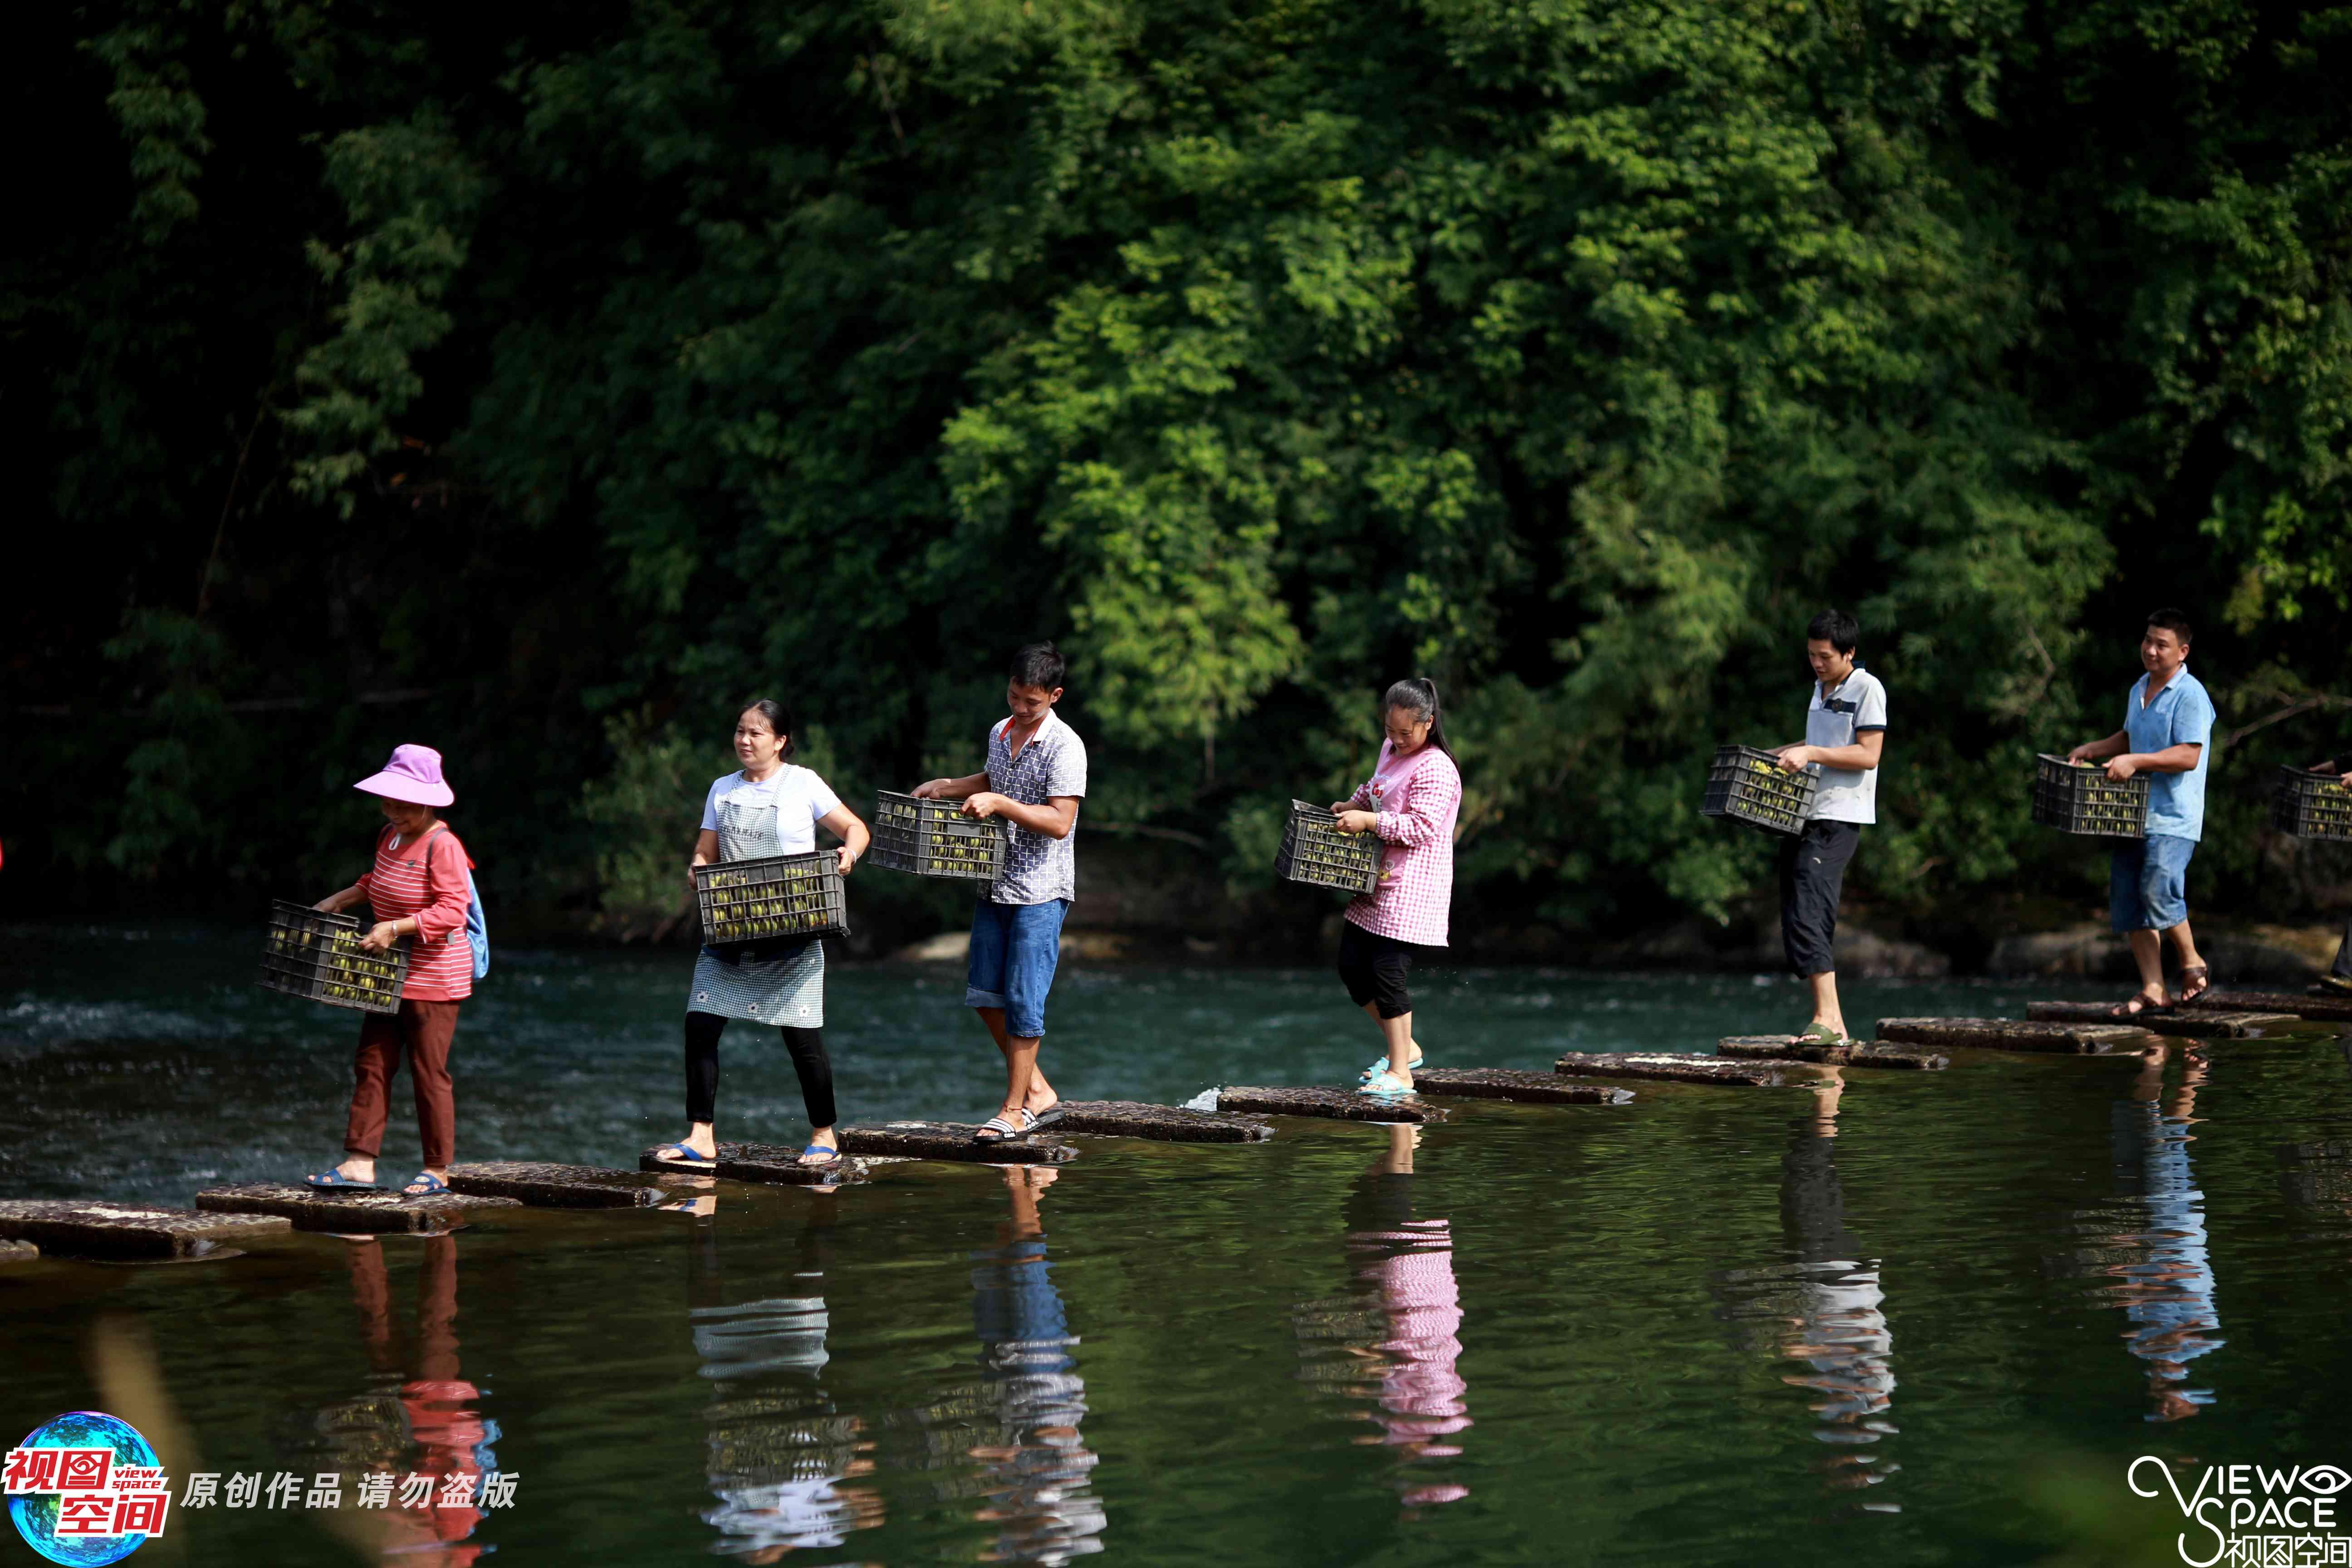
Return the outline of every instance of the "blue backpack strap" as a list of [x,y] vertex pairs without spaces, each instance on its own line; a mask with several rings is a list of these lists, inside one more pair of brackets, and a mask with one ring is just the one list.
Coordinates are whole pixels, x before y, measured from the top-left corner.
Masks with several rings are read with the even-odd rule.
[[459,855],[468,893],[468,902],[464,930],[471,952],[473,978],[478,981],[486,977],[489,968],[489,950],[484,910],[471,867],[453,834],[444,823],[438,830],[448,834],[449,841]]

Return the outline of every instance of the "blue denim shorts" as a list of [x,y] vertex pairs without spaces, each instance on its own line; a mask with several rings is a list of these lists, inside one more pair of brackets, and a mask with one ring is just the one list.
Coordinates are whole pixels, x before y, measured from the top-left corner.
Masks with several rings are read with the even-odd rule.
[[2166,930],[2189,919],[2185,892],[2185,873],[2197,847],[2197,841],[2178,836],[2150,834],[2143,840],[2121,844],[2111,853],[2111,928],[2116,932]]
[[1007,1033],[1017,1038],[1041,1038],[1045,1031],[1045,1005],[1057,968],[1060,932],[1068,905],[1067,900],[1053,900],[1034,905],[1002,905],[984,900],[976,905],[970,942],[966,1006],[1004,1010]]

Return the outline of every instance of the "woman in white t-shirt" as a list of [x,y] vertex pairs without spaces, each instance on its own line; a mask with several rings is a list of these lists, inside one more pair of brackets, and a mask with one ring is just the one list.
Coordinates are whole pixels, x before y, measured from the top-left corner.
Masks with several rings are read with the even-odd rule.
[[[840,1160],[830,1067],[823,1041],[824,950],[821,937],[790,937],[717,950],[706,945],[698,958],[684,1025],[688,1136],[654,1152],[659,1161],[679,1168],[710,1168],[716,1158],[715,1116],[719,1041],[730,1017],[777,1026],[793,1058],[814,1132],[799,1162],[811,1166],[832,1165]],[[811,770],[791,764],[793,723],[783,705],[764,698],[747,704],[739,716],[733,745],[744,766],[710,784],[689,868],[717,863],[814,851],[819,824],[843,841],[835,855],[845,879],[870,842],[868,828]]]

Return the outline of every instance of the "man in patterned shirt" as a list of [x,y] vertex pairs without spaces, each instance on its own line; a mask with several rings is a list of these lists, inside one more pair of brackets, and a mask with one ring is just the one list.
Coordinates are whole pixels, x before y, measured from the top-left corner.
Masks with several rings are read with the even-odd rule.
[[965,777],[930,780],[912,792],[918,798],[962,800],[965,816],[1006,820],[1009,840],[1003,871],[976,907],[971,938],[966,1005],[978,1010],[1008,1066],[1008,1085],[1004,1103],[975,1136],[987,1142],[1024,1135],[1061,1117],[1058,1096],[1035,1064],[1044,1032],[1045,1005],[1057,964],[1061,926],[1075,892],[1074,828],[1087,781],[1085,743],[1052,710],[1062,695],[1066,661],[1050,641],[1022,647],[1012,660],[1007,696],[1010,716],[990,731],[985,772]]

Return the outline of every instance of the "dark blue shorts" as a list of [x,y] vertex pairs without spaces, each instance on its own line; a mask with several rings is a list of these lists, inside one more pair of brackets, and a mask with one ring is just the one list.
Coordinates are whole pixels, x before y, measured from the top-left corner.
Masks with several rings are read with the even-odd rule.
[[1041,1038],[1045,1031],[1045,1005],[1057,966],[1060,931],[1069,903],[1065,899],[1031,905],[1003,905],[983,900],[976,906],[970,942],[966,1005],[977,1008],[1001,1008],[1005,1012],[1007,1033],[1017,1038]]
[[2185,896],[2185,874],[2198,842],[2182,837],[2151,834],[2143,840],[2122,843],[2111,853],[2111,928],[2119,934],[2136,931],[2163,931],[2187,921],[2189,912]]

